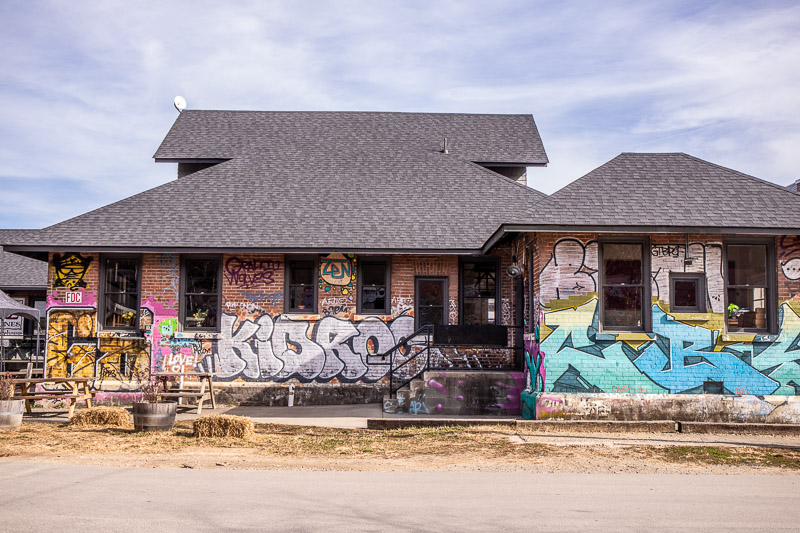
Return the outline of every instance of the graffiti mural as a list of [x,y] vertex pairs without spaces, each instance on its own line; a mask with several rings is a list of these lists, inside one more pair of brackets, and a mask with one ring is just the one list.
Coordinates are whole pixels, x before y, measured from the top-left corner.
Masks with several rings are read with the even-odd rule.
[[[722,243],[704,243],[694,242],[689,244],[688,253],[685,244],[659,244],[651,246],[651,284],[652,296],[657,299],[669,304],[669,272],[694,272],[706,274],[706,308],[710,308],[715,313],[722,313],[724,305],[724,282],[722,266]],[[688,258],[689,264],[684,263]]]
[[540,296],[540,303],[545,304],[552,300],[568,298],[573,295],[583,295],[597,291],[597,241],[589,241],[585,244],[578,239],[570,238],[563,238],[556,242],[553,248],[550,259],[539,274],[541,291]]
[[164,254],[155,254],[156,267],[161,274],[161,281],[166,295],[176,302],[179,298],[179,281],[180,263],[178,255],[166,253]]
[[540,349],[541,333],[540,328],[542,321],[542,315],[538,303],[538,296],[534,300],[533,318],[534,318],[532,338],[525,340],[525,362],[526,388],[521,394],[521,413],[524,418],[534,420],[536,419],[536,409],[538,398],[545,391],[546,377],[546,371],[544,365],[545,353]]
[[334,292],[343,295],[350,295],[352,300],[352,294],[354,290],[356,279],[356,257],[352,254],[345,255],[336,253],[326,256],[320,257],[319,270],[319,289],[328,293]]
[[782,236],[779,241],[779,264],[784,278],[783,283],[790,300],[800,301],[800,237]]
[[235,315],[223,314],[221,337],[212,348],[212,353],[206,355],[198,366],[215,372],[216,379],[229,381],[240,378],[246,381],[285,381],[293,378],[305,382],[327,382],[335,379],[341,382],[374,382],[383,378],[389,368],[384,364],[375,364],[367,357],[383,353],[413,332],[414,321],[412,317],[404,315],[387,322],[374,317],[353,321],[327,316],[314,320],[294,318],[286,315],[271,316],[266,314],[242,320]]
[[53,284],[53,288],[64,287],[70,290],[74,290],[87,287],[87,283],[84,278],[89,269],[93,257],[84,257],[79,254],[71,253],[69,254],[54,254],[52,259],[55,271],[55,278]]
[[226,282],[235,287],[246,288],[262,287],[266,285],[271,285],[275,283],[277,274],[283,270],[282,262],[274,260],[253,258],[244,258],[233,256],[226,260],[224,266],[224,275]]
[[780,336],[752,336],[748,342],[727,342],[719,329],[679,320],[656,304],[652,306],[653,332],[648,334],[605,334],[598,331],[597,297],[593,297],[581,303],[544,313],[540,349],[549,355],[544,359],[546,392],[583,393],[615,392],[628,393],[703,393],[703,382],[708,380],[722,382],[727,394],[800,394],[800,366],[797,361],[800,356],[800,318],[796,310],[786,303],[780,305],[779,316]]

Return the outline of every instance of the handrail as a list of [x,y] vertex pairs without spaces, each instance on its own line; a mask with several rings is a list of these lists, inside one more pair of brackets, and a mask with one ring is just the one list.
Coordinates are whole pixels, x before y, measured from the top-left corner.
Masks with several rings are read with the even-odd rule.
[[[400,341],[380,356],[384,358],[389,355],[388,367],[390,396],[395,394],[397,390],[415,378],[429,366],[430,362],[430,350],[433,332],[433,325],[424,325]],[[406,365],[411,361],[416,359],[422,352],[426,352],[427,356],[426,362],[421,372],[417,372],[414,376],[395,387],[394,382],[395,378],[394,373]],[[421,350],[413,354],[396,367],[394,365],[394,354],[404,347],[411,349],[408,342],[421,335],[426,335],[425,347]]]

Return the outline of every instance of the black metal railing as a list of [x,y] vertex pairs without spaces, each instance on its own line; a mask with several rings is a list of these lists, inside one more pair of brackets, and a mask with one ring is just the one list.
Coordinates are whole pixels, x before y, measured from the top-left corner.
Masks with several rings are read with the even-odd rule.
[[[368,364],[373,365],[385,365],[389,367],[388,373],[390,396],[395,395],[398,390],[409,383],[428,369],[430,365],[430,351],[433,341],[433,325],[424,325],[406,337],[401,338],[399,342],[380,355],[368,356]],[[422,354],[426,355],[422,367],[416,367],[403,377],[399,376],[401,369],[405,368],[410,369],[411,361],[418,361]],[[378,357],[382,360],[376,362],[369,359],[371,357]],[[395,366],[399,358],[403,358],[402,362]]]

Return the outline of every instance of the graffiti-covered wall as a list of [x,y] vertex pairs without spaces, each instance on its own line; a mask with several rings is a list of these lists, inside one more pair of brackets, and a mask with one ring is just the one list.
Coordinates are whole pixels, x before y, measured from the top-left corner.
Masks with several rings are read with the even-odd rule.
[[[722,382],[726,394],[753,395],[800,395],[800,239],[795,237],[777,238],[777,334],[727,333],[725,327],[723,260],[723,243],[719,236],[689,235],[687,246],[685,235],[652,235],[649,248],[652,330],[645,333],[603,333],[599,324],[598,301],[598,243],[596,235],[539,234],[532,240],[535,250],[534,285],[539,333],[538,350],[533,335],[529,335],[529,361],[533,361],[542,392],[583,393],[702,393],[704,381]],[[705,274],[705,313],[670,313],[669,272],[701,272]]]
[[[390,309],[386,315],[357,314],[359,256],[334,253],[318,257],[317,308],[316,314],[284,313],[286,256],[279,254],[221,255],[221,305],[218,331],[185,332],[180,316],[181,258],[174,254],[142,254],[138,330],[121,331],[101,328],[98,313],[100,294],[100,255],[65,252],[51,255],[48,306],[47,366],[49,375],[71,375],[95,378],[98,389],[131,388],[134,369],[149,368],[155,371],[211,370],[218,381],[350,383],[382,381],[388,369],[382,360],[371,356],[385,352],[414,331],[414,281],[417,276],[447,278],[447,322],[458,324],[459,266],[458,256],[395,256],[391,257]],[[513,291],[501,278],[500,319],[503,324],[511,325]],[[511,248],[497,250],[503,268],[511,262]],[[504,354],[485,357],[508,357]]]

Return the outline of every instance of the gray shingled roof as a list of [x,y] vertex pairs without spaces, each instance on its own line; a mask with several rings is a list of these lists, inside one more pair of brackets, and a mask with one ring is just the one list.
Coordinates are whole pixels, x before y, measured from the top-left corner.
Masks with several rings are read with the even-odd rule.
[[[45,289],[47,284],[47,263],[5,251],[0,245],[0,290],[21,289]],[[22,232],[14,230],[0,230],[0,242],[13,240]]]
[[775,184],[681,153],[623,153],[556,192],[545,201],[529,208],[528,215],[532,224],[541,225],[598,227],[605,226],[740,228],[775,230],[800,229],[800,194]]
[[441,151],[444,137],[448,137],[450,154],[458,159],[476,162],[519,163],[539,165],[549,162],[532,115],[359,112],[269,112],[247,111],[208,111],[186,110],[178,118],[154,155],[157,160],[202,159],[226,159],[246,155],[288,164],[323,150],[326,154],[343,156],[344,167],[339,169],[340,173],[347,172],[347,159],[360,156],[375,161],[399,152],[416,155]]
[[[478,250],[502,223],[523,223],[526,208],[544,199],[545,195],[484,168],[474,162],[545,164],[546,157],[531,115],[478,115],[378,113],[282,113],[207,111],[183,111],[155,155],[157,160],[225,159],[229,160],[45,229],[16,243],[41,248],[153,249],[158,248],[364,251],[368,250]],[[449,154],[441,153],[443,137],[448,136]]]

